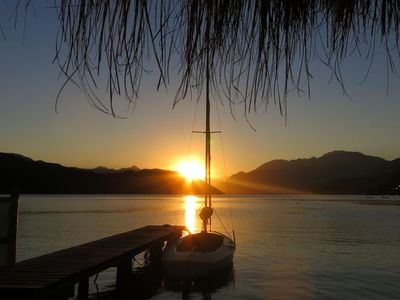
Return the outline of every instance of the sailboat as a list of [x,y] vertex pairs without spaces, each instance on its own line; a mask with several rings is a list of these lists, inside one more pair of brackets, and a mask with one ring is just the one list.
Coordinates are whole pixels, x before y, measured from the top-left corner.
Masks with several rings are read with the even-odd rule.
[[211,188],[211,140],[210,119],[209,79],[209,71],[207,67],[206,92],[206,125],[205,136],[205,177],[206,189],[204,197],[204,205],[199,215],[202,221],[202,228],[201,232],[187,235],[178,239],[170,245],[167,245],[163,255],[163,265],[164,275],[168,277],[183,278],[200,278],[232,266],[234,253],[236,248],[236,242],[229,237],[221,233],[211,230],[211,218],[213,214]]

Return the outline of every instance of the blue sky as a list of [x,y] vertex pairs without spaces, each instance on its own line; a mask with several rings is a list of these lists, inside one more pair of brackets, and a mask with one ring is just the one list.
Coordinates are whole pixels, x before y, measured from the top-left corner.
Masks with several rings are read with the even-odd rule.
[[[144,82],[135,111],[123,113],[127,119],[115,119],[90,107],[79,90],[69,85],[62,95],[56,115],[54,108],[56,96],[63,82],[58,78],[59,70],[52,62],[55,51],[55,40],[57,25],[53,10],[44,2],[39,2],[27,17],[24,36],[22,16],[14,29],[13,20],[8,19],[10,11],[1,9],[0,20],[7,39],[0,39],[0,151],[18,153],[37,159],[55,162],[70,166],[93,167],[100,165],[116,168],[137,165],[142,168],[171,168],[174,163],[188,156],[203,157],[203,136],[191,135],[192,125],[196,104],[187,99],[172,109],[174,90],[156,92],[150,76]],[[400,80],[392,75],[387,92],[386,62],[384,52],[380,51],[374,61],[370,75],[363,85],[359,84],[368,68],[368,62],[355,56],[347,58],[342,69],[350,98],[344,95],[342,89],[335,81],[329,82],[330,72],[316,61],[312,66],[311,98],[306,95],[299,97],[294,93],[289,95],[287,125],[284,118],[280,116],[276,107],[270,106],[267,114],[262,109],[249,119],[257,131],[253,131],[239,114],[236,121],[231,118],[228,107],[219,107],[224,151],[220,147],[220,136],[215,136],[213,142],[213,157],[218,175],[224,175],[222,157],[223,151],[228,175],[241,170],[248,171],[272,159],[291,159],[318,156],[333,150],[344,150],[357,151],[390,159],[400,157],[400,139],[397,132],[400,127],[400,98]],[[202,113],[199,107],[194,129],[203,130]],[[216,113],[213,118],[214,129],[219,129]],[[105,92],[105,87],[100,87],[99,92]],[[13,6],[10,0],[6,7]]]

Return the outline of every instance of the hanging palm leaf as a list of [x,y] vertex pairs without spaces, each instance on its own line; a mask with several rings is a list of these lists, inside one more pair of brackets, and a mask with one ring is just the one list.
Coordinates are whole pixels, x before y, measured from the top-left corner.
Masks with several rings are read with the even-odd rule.
[[[315,59],[321,60],[332,72],[337,81],[344,86],[340,70],[341,62],[352,53],[357,52],[362,58],[371,59],[377,47],[385,46],[389,70],[396,73],[399,55],[400,0],[261,0],[257,1],[231,0],[146,0],[61,0],[56,2],[59,24],[56,59],[66,77],[66,83],[73,82],[80,87],[92,105],[107,113],[114,114],[113,105],[116,100],[115,95],[121,95],[131,104],[139,95],[143,73],[157,72],[155,88],[167,87],[178,78],[175,104],[189,95],[199,97],[204,87],[207,56],[209,57],[210,78],[213,96],[227,100],[231,104],[242,103],[245,114],[258,110],[259,104],[268,104],[271,99],[278,105],[282,114],[286,115],[286,98],[289,90],[310,91],[309,79],[313,77],[309,67]],[[102,76],[106,76],[109,102],[105,103],[97,97],[97,86],[103,83]]]

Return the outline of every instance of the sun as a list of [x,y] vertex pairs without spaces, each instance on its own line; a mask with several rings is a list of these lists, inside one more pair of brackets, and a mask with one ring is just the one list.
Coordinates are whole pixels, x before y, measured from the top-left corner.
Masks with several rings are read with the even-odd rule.
[[205,174],[205,170],[202,164],[196,159],[191,159],[189,160],[185,160],[181,161],[176,165],[174,169],[181,175],[186,178],[186,180],[190,181],[200,179],[204,179]]

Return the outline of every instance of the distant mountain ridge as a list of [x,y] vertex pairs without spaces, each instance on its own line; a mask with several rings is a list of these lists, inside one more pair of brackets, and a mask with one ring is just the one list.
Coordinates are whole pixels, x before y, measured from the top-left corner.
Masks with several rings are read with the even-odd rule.
[[339,151],[332,151],[318,158],[313,157],[308,159],[284,160],[274,160],[264,164],[257,168],[249,172],[240,172],[231,176],[229,180],[230,189],[231,193],[246,194],[293,194],[312,193],[335,194],[393,194],[399,192],[400,176],[400,158],[390,161],[377,157],[365,155],[359,152]]
[[141,169],[134,165],[133,166],[126,168],[116,169],[108,168],[103,166],[99,166],[93,169],[92,169],[95,173],[104,174],[109,174],[122,173],[128,171],[136,171],[134,172],[141,171],[139,170]]
[[[23,194],[203,194],[205,189],[205,185],[203,181],[199,180],[187,183],[185,179],[176,172],[158,169],[139,169],[135,166],[128,168],[117,170],[104,168],[84,169],[73,167],[66,167],[59,164],[40,161],[36,161],[18,154],[0,153],[0,194],[5,194],[17,192]],[[222,192],[213,187],[212,192],[217,194]]]
[[[359,152],[339,151],[332,151],[318,158],[314,157],[306,159],[286,160],[275,160],[268,162],[249,172],[240,172],[231,176],[228,180],[228,186],[224,183],[216,184],[213,193],[249,194],[308,194],[312,193],[323,194],[400,194],[400,158],[390,161],[377,157],[365,155]],[[38,194],[157,194],[203,194],[205,186],[203,181],[193,181],[190,185],[180,176],[176,172],[158,169],[140,169],[134,166],[117,170],[103,167],[99,167],[92,169],[84,169],[72,167],[66,167],[59,164],[33,160],[19,154],[0,153],[0,194],[16,192]]]

